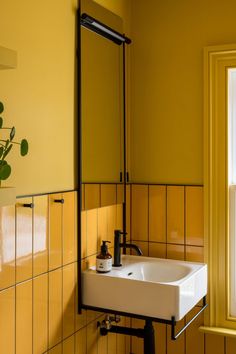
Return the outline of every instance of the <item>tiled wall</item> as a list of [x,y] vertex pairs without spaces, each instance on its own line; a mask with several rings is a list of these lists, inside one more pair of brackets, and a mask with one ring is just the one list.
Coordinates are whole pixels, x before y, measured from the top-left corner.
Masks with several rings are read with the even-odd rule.
[[[18,199],[16,206],[12,206],[0,208],[0,354],[7,354],[92,354],[125,353],[130,341],[123,336],[112,335],[108,337],[100,337],[97,327],[97,318],[103,319],[103,314],[90,311],[83,311],[82,315],[77,315],[77,277],[76,200],[77,196],[75,192],[62,193]],[[116,204],[121,196],[120,186],[98,186],[84,186],[83,199],[87,209],[82,212],[82,236],[83,266],[93,264],[97,250],[102,238],[111,239],[115,228],[122,228],[122,206]],[[99,192],[99,200],[97,205],[91,205],[91,192],[94,196],[94,190]],[[122,325],[128,323],[126,319],[122,318]],[[64,203],[54,202],[64,199]],[[35,204],[34,208],[30,208],[31,203]]]
[[[113,334],[101,338],[97,326],[97,319],[103,320],[103,314],[91,311],[83,311],[82,315],[77,315],[77,290],[76,200],[75,192],[62,193],[19,199],[16,206],[4,207],[0,209],[0,354],[125,354],[143,354],[143,343],[142,339]],[[127,187],[127,228],[132,237],[132,242],[140,245],[145,255],[194,261],[203,261],[203,188],[191,186],[140,185],[135,184]],[[122,185],[84,185],[83,191],[82,232],[82,247],[83,267],[93,264],[102,239],[113,240],[114,229],[122,227]],[[236,339],[201,334],[198,329],[204,318],[200,316],[176,342],[170,341],[170,329],[165,325],[155,323],[156,335],[156,354],[232,354],[236,352]],[[143,321],[123,318],[120,325],[143,327]],[[179,324],[179,328],[197,311],[197,307]],[[63,198],[64,204],[54,202]],[[34,208],[27,207],[30,203],[34,203]]]
[[[133,184],[131,187],[131,234],[132,242],[138,244],[146,255],[153,257],[169,258],[183,260],[200,262],[204,262],[203,247],[203,187],[199,186],[177,186]],[[200,315],[177,341],[170,341],[170,330],[167,325],[159,324],[155,324],[157,354],[236,354],[236,339],[219,336],[200,333],[197,328],[203,324],[203,315]],[[132,337],[132,345],[131,349],[133,354],[143,354],[141,340]],[[199,307],[195,307],[178,326],[180,329],[197,311]],[[132,320],[132,326],[143,326],[143,322],[139,320]]]

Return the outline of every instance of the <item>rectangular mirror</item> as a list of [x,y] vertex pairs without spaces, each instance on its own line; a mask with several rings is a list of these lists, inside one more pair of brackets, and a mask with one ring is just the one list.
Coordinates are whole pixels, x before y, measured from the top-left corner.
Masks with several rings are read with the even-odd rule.
[[[81,25],[81,113],[82,135],[82,183],[117,183],[121,182],[121,174],[123,171],[123,70],[123,47]],[[122,33],[122,19],[90,0],[81,0],[81,14],[85,13],[94,18]]]

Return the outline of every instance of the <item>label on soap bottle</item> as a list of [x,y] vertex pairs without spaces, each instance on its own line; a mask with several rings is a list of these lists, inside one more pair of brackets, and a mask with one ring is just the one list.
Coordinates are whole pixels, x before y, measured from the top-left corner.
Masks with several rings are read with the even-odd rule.
[[96,262],[96,270],[99,272],[105,272],[103,273],[111,271],[112,267],[112,258],[102,259],[98,259],[97,257]]

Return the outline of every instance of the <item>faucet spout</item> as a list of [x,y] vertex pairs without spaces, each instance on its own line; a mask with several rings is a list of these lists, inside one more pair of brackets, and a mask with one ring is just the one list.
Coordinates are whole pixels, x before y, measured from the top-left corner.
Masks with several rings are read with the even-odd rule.
[[122,266],[121,261],[121,248],[128,248],[133,249],[135,250],[137,254],[141,256],[143,254],[141,250],[137,245],[133,244],[128,244],[125,242],[122,243],[121,240],[121,235],[125,235],[123,234],[125,233],[119,230],[115,230],[114,235],[114,260],[113,265],[114,267],[118,267]]
[[138,246],[134,244],[128,244],[130,243],[122,244],[124,243],[120,244],[120,247],[124,247],[128,248],[133,249],[136,251],[137,255],[142,256],[143,254],[142,250]]

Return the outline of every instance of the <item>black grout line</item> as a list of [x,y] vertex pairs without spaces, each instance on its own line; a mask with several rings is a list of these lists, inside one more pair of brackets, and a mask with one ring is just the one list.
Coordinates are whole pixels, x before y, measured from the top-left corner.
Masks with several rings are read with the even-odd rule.
[[15,225],[15,261],[14,259],[15,269],[14,271],[15,275],[15,282],[14,286],[15,300],[14,306],[15,308],[14,316],[15,322],[14,327],[15,325],[14,330],[14,344],[15,354],[16,352],[16,310],[17,312],[16,303],[16,262],[17,252],[16,254],[17,250],[17,242],[16,238],[17,232],[16,234],[17,226],[16,209],[16,205],[15,207],[15,221],[14,219]]
[[150,243],[166,245],[174,245],[181,246],[192,247],[196,247],[200,249],[200,248],[204,248],[204,246],[197,245],[191,244],[180,243],[168,242],[153,241],[141,240],[133,239],[133,241],[146,243]]
[[[28,278],[16,283],[9,286],[0,290],[0,294],[3,291],[7,290],[14,287],[31,280],[35,280],[34,279],[39,277],[43,275],[50,274],[50,273],[65,267],[73,264],[74,263],[78,263],[77,259],[76,261],[73,261],[64,265],[62,265],[53,269],[47,271],[36,275],[31,277],[32,278]],[[86,258],[88,258],[87,256]]]
[[148,257],[149,255],[149,247],[150,241],[149,243],[150,239],[150,209],[149,211],[150,207],[150,187],[148,184],[147,197],[147,229],[148,235],[147,233],[148,245]]
[[186,186],[184,186],[184,259],[186,262],[186,240],[187,242],[186,237]]
[[158,186],[178,186],[176,187],[180,186],[193,187],[203,187],[203,185],[201,184],[173,184],[169,183],[171,184],[161,183],[154,183],[142,182],[139,182],[135,183],[129,183],[132,185],[149,185],[153,186],[151,185]]
[[[34,282],[33,278],[34,272],[34,220],[35,216],[34,209],[33,207],[31,210],[31,218],[32,222],[31,225],[32,243],[32,265],[31,269],[32,273],[32,281],[31,279],[32,285],[32,354],[34,351],[34,314]],[[34,197],[31,197],[31,203],[34,203]]]
[[[165,188],[165,199],[166,197],[165,202],[166,200],[165,207],[166,207],[165,210],[166,208],[165,213],[165,225],[166,233],[165,237],[166,235],[165,240],[166,240],[165,244],[167,245],[168,231],[167,229],[168,225],[167,221],[168,219],[167,215],[168,211],[167,198],[168,194],[167,193],[167,185]],[[167,247],[166,245],[166,250],[165,254],[166,252],[165,256],[167,260]]]
[[64,338],[64,317],[63,308],[64,302],[63,304],[64,298],[64,285],[63,281],[64,277],[63,267],[62,266],[61,273],[61,285],[62,283],[61,290],[61,333],[62,343],[65,339]]

